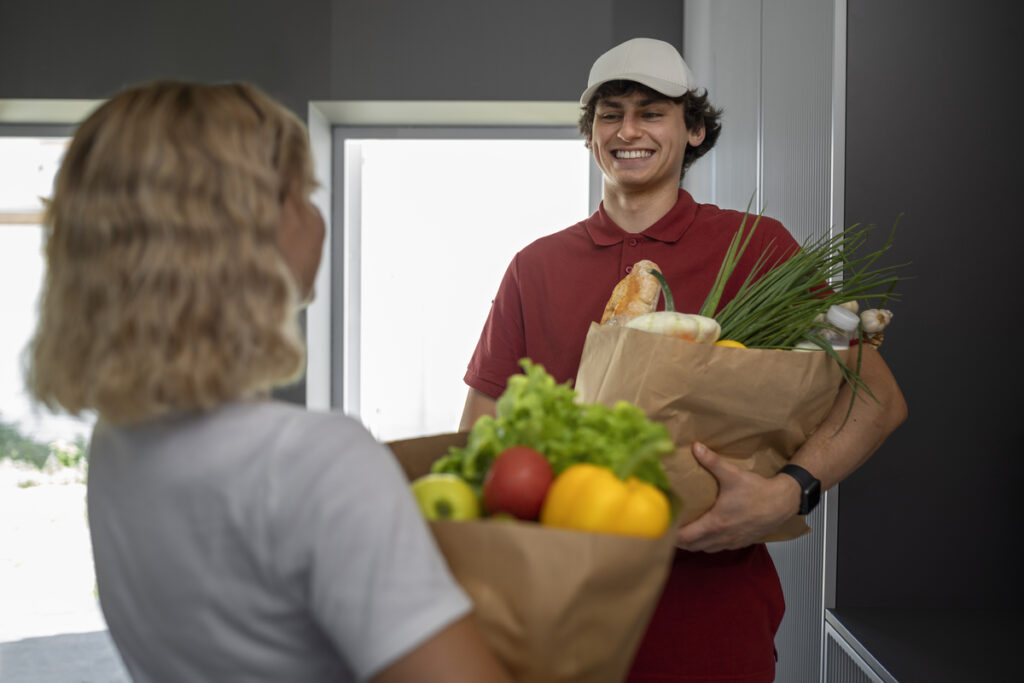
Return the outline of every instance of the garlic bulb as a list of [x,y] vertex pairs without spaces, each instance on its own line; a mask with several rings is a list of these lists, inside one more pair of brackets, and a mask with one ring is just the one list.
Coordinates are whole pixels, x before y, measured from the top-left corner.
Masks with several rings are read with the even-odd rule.
[[871,309],[865,311],[860,314],[863,330],[865,334],[875,334],[880,332],[886,328],[891,321],[893,316],[892,312],[886,309]]

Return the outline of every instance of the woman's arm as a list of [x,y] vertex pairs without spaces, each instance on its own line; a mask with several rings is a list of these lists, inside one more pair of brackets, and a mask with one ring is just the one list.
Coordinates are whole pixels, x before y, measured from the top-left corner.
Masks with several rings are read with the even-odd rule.
[[442,680],[446,683],[479,683],[484,681],[498,683],[512,683],[512,678],[488,647],[472,614],[456,621],[386,668],[371,680],[375,683],[424,683]]

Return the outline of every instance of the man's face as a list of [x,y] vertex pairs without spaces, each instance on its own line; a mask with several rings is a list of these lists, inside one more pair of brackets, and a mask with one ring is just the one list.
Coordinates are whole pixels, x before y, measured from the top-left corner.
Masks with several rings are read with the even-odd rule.
[[695,132],[687,131],[683,114],[683,106],[668,99],[651,97],[649,93],[635,92],[627,95],[604,97],[596,104],[591,144],[595,160],[604,175],[607,189],[631,191],[654,189],[664,186],[678,187],[684,154],[688,144],[699,145],[704,139],[704,129]]

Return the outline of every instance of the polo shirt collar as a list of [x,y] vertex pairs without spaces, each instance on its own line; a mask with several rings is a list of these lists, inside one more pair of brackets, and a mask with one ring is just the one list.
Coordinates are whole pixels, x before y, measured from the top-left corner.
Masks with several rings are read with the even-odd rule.
[[[673,243],[679,240],[692,224],[697,213],[697,204],[686,190],[679,189],[677,201],[670,211],[640,234],[648,238],[666,243]],[[585,221],[584,226],[590,238],[596,246],[609,246],[620,243],[630,234],[617,225],[606,213],[602,201],[597,211]]]

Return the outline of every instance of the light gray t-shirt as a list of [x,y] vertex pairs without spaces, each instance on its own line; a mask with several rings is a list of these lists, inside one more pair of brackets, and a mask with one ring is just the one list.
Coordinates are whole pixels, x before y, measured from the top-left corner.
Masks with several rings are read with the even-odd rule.
[[88,511],[101,604],[113,638],[136,681],[351,681],[370,677],[472,609],[468,598],[450,575],[392,454],[355,421],[338,414],[318,413],[275,401],[230,403],[208,414],[174,416],[122,429],[98,423],[89,452]]

